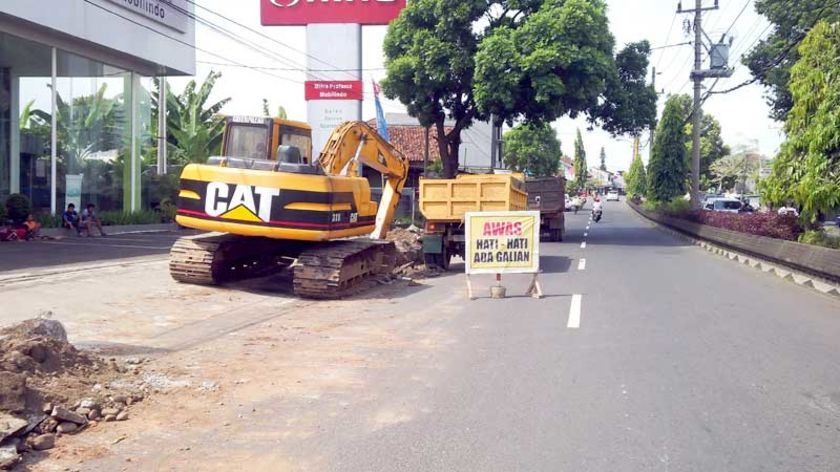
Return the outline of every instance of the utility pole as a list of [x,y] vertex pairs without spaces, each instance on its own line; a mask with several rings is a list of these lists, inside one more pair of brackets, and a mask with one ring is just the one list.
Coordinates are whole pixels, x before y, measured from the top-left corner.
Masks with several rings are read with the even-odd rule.
[[703,10],[702,5],[702,0],[695,0],[695,22],[694,26],[695,36],[695,57],[694,66],[692,74],[694,83],[693,110],[693,121],[691,182],[690,197],[690,201],[692,209],[698,209],[700,206],[699,194],[700,166],[700,158],[702,107],[701,101],[702,87],[702,77],[696,73],[702,69],[702,14]]
[[[719,0],[714,0],[714,6],[708,7],[703,7],[703,0],[695,0],[695,8],[688,10],[683,10],[681,1],[678,7],[678,13],[694,13],[694,35],[695,61],[690,77],[694,84],[694,93],[692,119],[693,125],[692,142],[691,181],[690,197],[692,208],[696,209],[700,207],[699,190],[701,148],[700,150],[702,115],[702,84],[704,79],[711,78],[731,77],[733,70],[727,67],[728,61],[729,46],[724,43],[724,38],[718,43],[713,43],[710,39],[708,47],[703,39],[706,35],[702,28],[702,15],[704,11],[717,10],[719,6]],[[711,60],[711,69],[703,70],[703,47],[708,50]]]
[[498,140],[497,127],[495,121],[495,115],[491,114],[490,120],[491,128],[491,169],[502,168],[498,164],[498,160],[500,160],[500,156],[498,154]]
[[424,136],[424,160],[423,177],[428,177],[428,171],[430,152],[430,126],[426,126]]
[[[653,148],[655,137],[656,128],[658,124],[655,118],[653,124],[650,130],[650,142],[649,157],[652,157]],[[657,105],[658,103],[658,98],[660,94],[656,89],[656,78],[661,72],[658,73],[655,66],[652,69],[652,87],[656,93],[657,99]]]

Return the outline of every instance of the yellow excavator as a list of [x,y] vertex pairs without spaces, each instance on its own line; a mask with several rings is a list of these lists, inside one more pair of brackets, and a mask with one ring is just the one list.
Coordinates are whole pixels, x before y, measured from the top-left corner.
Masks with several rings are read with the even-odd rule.
[[[210,157],[206,164],[190,164],[182,170],[176,220],[181,226],[211,232],[177,239],[170,252],[170,273],[175,280],[187,283],[210,285],[252,277],[292,263],[294,293],[305,298],[332,299],[347,295],[360,281],[392,271],[397,250],[392,242],[384,240],[396,211],[401,191],[408,176],[408,160],[365,122],[346,122],[335,129],[317,160],[312,158],[311,127],[305,123],[273,118],[226,117],[221,156]],[[384,181],[380,203],[371,201],[371,189],[367,179],[358,175],[362,165],[380,172]]]

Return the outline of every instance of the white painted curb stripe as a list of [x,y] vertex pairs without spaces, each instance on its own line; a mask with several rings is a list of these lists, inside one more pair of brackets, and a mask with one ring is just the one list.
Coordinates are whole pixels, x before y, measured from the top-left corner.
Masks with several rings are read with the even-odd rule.
[[586,260],[587,259],[583,258],[579,260],[578,269],[580,271],[581,271],[585,270],[586,266]]
[[567,326],[567,328],[574,329],[578,329],[580,325],[582,302],[582,295],[578,294],[574,294],[572,298]]

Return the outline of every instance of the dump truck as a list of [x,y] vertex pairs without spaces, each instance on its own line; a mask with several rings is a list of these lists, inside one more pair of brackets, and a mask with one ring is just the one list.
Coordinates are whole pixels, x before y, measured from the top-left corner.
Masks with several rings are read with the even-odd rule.
[[420,180],[420,210],[426,221],[423,242],[423,251],[426,264],[448,269],[453,254],[464,257],[466,248],[464,223],[466,212],[491,211],[522,211],[527,209],[528,198],[522,174],[508,174],[462,174],[453,179],[428,179],[424,178]]
[[528,209],[541,212],[541,234],[547,234],[550,242],[562,241],[564,236],[565,186],[565,178],[560,176],[554,177],[530,177],[526,179],[526,188],[528,196]]

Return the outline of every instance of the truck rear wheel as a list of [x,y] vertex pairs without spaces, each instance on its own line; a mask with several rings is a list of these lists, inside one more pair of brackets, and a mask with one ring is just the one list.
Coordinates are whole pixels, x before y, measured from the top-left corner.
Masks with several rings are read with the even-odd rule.
[[450,265],[451,255],[449,252],[448,248],[445,244],[442,249],[442,253],[424,253],[424,261],[427,266],[435,266],[439,267],[444,270],[448,270]]

